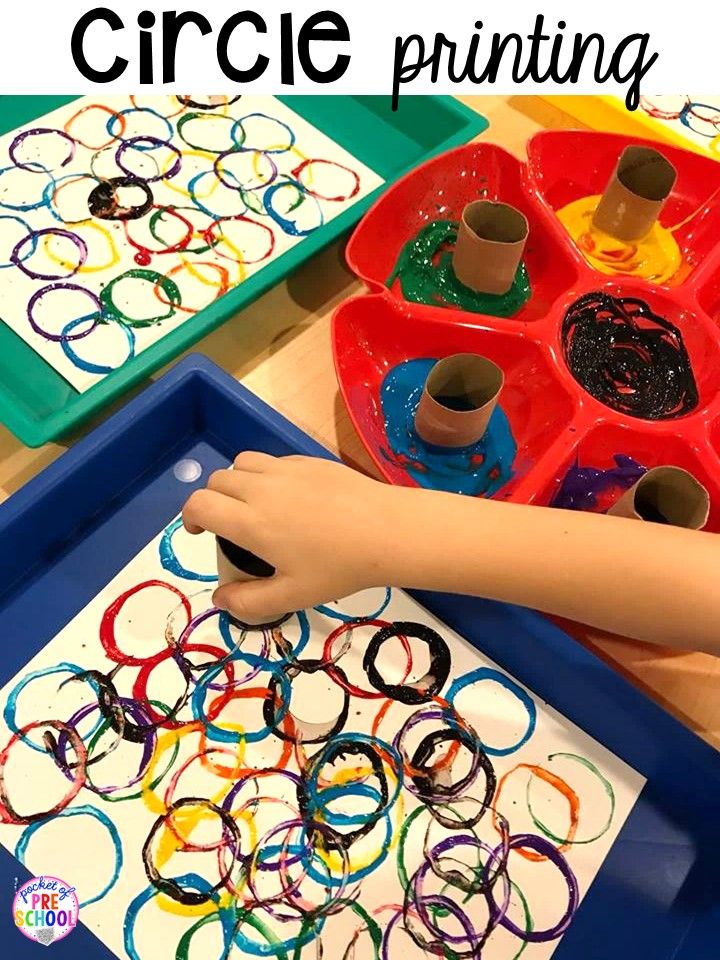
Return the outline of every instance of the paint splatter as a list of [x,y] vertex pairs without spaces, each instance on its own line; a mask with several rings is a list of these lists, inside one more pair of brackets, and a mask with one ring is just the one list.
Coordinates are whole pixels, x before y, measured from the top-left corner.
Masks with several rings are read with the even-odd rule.
[[530,283],[524,263],[520,264],[511,288],[506,294],[498,295],[475,292],[464,285],[457,279],[452,266],[452,248],[457,238],[458,222],[440,219],[432,222],[423,227],[417,235],[406,243],[387,282],[389,288],[398,279],[405,299],[414,302],[444,307],[454,307],[466,311],[504,318],[512,317],[531,297]]
[[550,506],[566,509],[600,512],[607,510],[620,495],[635,484],[646,473],[646,468],[627,455],[619,453],[614,455],[615,466],[605,469],[588,466],[581,466],[577,460],[566,473],[557,492],[551,501]]
[[494,410],[486,434],[474,445],[461,448],[442,448],[425,443],[415,431],[414,418],[425,381],[436,360],[423,358],[406,361],[392,368],[385,377],[381,389],[381,402],[389,448],[385,456],[405,468],[417,483],[424,487],[469,495],[490,497],[496,494],[511,480],[517,448],[507,417],[499,405]]
[[650,420],[668,420],[684,416],[698,405],[698,393],[690,361],[680,330],[665,318],[655,313],[645,301],[634,297],[615,297],[604,291],[593,291],[576,300],[567,311],[563,320],[561,335],[564,357],[574,378],[595,399],[613,409],[630,416]]
[[656,222],[646,238],[631,243],[619,240],[592,226],[592,218],[600,200],[600,194],[577,199],[556,212],[558,218],[570,235],[589,264],[603,274],[628,276],[660,284],[669,282],[676,276],[682,264],[682,253],[671,231]]

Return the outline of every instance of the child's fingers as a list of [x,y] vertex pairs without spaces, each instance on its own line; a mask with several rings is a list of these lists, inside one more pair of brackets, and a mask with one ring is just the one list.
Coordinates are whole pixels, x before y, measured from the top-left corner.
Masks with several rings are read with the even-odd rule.
[[303,466],[313,468],[317,467],[318,463],[324,463],[329,462],[320,457],[297,454],[280,455],[277,459],[280,464],[288,464],[302,467]]
[[229,583],[217,589],[213,596],[213,603],[219,608],[227,611],[244,623],[269,623],[285,615],[292,606],[287,585],[283,578],[276,575],[267,579],[245,582]]
[[255,547],[254,525],[250,508],[242,501],[208,489],[199,489],[192,494],[183,508],[182,517],[185,528],[192,534],[208,531],[245,546],[252,551]]
[[275,461],[276,458],[267,454],[255,451],[244,451],[236,456],[233,465],[237,471],[245,471],[251,473],[262,473],[267,471]]
[[259,475],[252,473],[231,469],[222,469],[214,472],[210,475],[207,486],[209,489],[241,501],[247,501],[253,487],[259,480]]

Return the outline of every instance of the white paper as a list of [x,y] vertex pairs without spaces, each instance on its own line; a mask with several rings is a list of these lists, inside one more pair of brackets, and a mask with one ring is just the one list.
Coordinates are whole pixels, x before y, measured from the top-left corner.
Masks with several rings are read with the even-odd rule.
[[[497,807],[508,820],[510,834],[539,833],[528,814],[527,789],[538,821],[562,839],[568,831],[569,800],[552,786],[552,776],[563,778],[580,805],[575,843],[563,853],[577,880],[580,897],[585,895],[642,789],[643,778],[546,704],[532,697],[537,713],[535,731],[519,750],[490,758],[502,790]],[[152,898],[139,912],[128,951],[128,905],[149,886],[141,858],[142,845],[163,807],[165,792],[181,761],[199,750],[200,732],[182,737],[178,757],[149,798],[105,803],[84,786],[70,806],[92,805],[112,820],[122,841],[123,865],[117,880],[103,899],[80,910],[80,919],[117,955],[153,960],[174,960],[179,940],[207,909],[201,906],[169,913],[170,898]],[[65,663],[108,673],[112,667],[98,639],[103,612],[125,591],[148,580],[161,581],[188,597],[194,615],[209,608],[214,582],[187,578],[189,574],[213,577],[214,539],[208,535],[192,538],[180,527],[171,539],[175,557],[186,575],[180,578],[161,565],[158,536],[0,692],[0,703],[7,714],[8,695],[29,672]],[[81,903],[99,893],[111,878],[114,852],[108,829],[88,816],[52,818],[36,831],[26,850],[26,864],[37,875],[50,873],[76,886]],[[175,592],[156,585],[139,591],[119,612],[114,635],[124,654],[143,659],[167,649],[167,636],[177,639],[188,619]],[[528,711],[512,692],[490,679],[458,693],[454,707],[489,748],[504,749],[521,740],[528,728]],[[568,904],[568,888],[553,864],[528,860],[511,850],[507,871],[514,884],[507,916],[519,922],[523,915],[517,890],[523,891],[536,931],[555,925]],[[357,900],[385,930],[404,898],[398,877],[398,830],[422,804],[404,786],[388,814],[390,845],[384,861],[360,883]],[[20,813],[48,809],[69,787],[50,756],[19,743],[11,750],[4,773],[9,798]],[[21,726],[33,720],[67,719],[82,706],[97,702],[89,685],[81,681],[57,688],[69,675],[66,671],[33,681],[17,697],[16,723]],[[444,697],[454,679],[494,664],[401,591],[393,591],[389,605],[378,615],[382,621],[413,621],[431,626],[449,645],[453,664],[440,696]],[[304,724],[331,724],[342,706],[342,690],[324,673],[299,675],[292,685],[291,713]],[[244,785],[241,796],[249,800],[257,789],[264,798],[253,810],[257,844],[271,827],[297,816],[295,786],[277,775]],[[351,696],[344,732],[369,733],[380,708],[387,706],[376,735],[390,743],[408,718],[423,708],[381,698],[369,700]],[[356,914],[347,909],[328,919],[321,934],[325,958],[368,960],[375,956],[370,938]],[[179,779],[170,798],[209,797],[220,803],[235,781],[203,771],[197,759]],[[140,746],[125,744],[88,768],[97,786],[126,782],[137,768]],[[239,700],[215,717],[228,731],[240,722],[248,732],[263,725],[261,696],[269,677],[268,672],[238,686],[260,689],[259,698]],[[355,627],[350,650],[338,661],[350,683],[371,691],[361,661],[377,626]],[[217,853],[175,853],[161,871],[167,877],[196,872],[214,883],[218,875]],[[208,921],[191,940],[189,960],[242,957],[236,946],[224,955],[220,923]],[[146,695],[173,705],[184,688],[177,666],[170,657],[152,673]],[[246,745],[243,767],[275,767],[285,744],[271,735]],[[408,662],[397,638],[383,646],[375,664],[386,682],[401,682]],[[311,610],[309,640],[299,659],[322,658],[325,639],[341,622]],[[407,869],[412,872],[422,863],[422,847],[431,818],[423,808],[407,834]],[[328,608],[358,617],[374,614],[384,602],[383,590],[370,590]],[[494,930],[481,954],[490,960],[511,960],[523,944],[500,926]],[[349,848],[355,869],[384,849],[385,824]],[[411,959],[425,955],[397,921],[390,938],[390,956]],[[225,648],[213,615],[186,642]],[[595,842],[586,842],[602,829],[612,809],[602,780],[579,762],[557,754],[579,755],[594,765],[613,790],[614,811],[609,829]],[[427,670],[427,648],[418,640],[409,640],[413,658],[412,682]],[[114,677],[119,694],[128,696],[141,668],[126,666]],[[500,838],[488,811],[478,825],[476,837],[495,847]],[[547,960],[560,940],[544,943],[529,943],[523,955],[530,960]],[[218,839],[217,822],[199,822],[191,835],[196,844]],[[372,798],[343,801],[342,794],[332,809],[344,813],[367,811]],[[24,827],[1,825],[0,841],[12,852],[24,832]],[[281,627],[284,638],[296,648],[301,632],[297,615]],[[245,654],[260,653],[262,633],[248,633],[240,647]],[[476,894],[464,908],[481,925],[484,896]],[[274,922],[260,914],[283,939],[297,932],[299,924]],[[185,649],[195,664],[214,662],[220,655]],[[87,744],[97,711],[76,725]],[[255,849],[247,822],[240,829],[245,855]],[[436,722],[408,737],[408,751],[427,731],[443,726]],[[317,945],[311,942],[297,954],[306,960],[317,960]],[[482,773],[466,793],[479,799],[485,783]],[[429,835],[431,846],[450,835],[436,824]],[[468,754],[452,768],[454,782],[463,774]],[[311,883],[300,891],[311,899],[321,888]],[[216,754],[215,761],[233,767],[233,756]],[[161,754],[152,776],[166,766],[168,752]],[[264,940],[247,925],[241,929],[261,945]],[[528,767],[542,766],[550,775],[536,777]],[[457,934],[459,925],[445,918],[445,930]],[[426,892],[438,893],[443,883],[430,881]],[[249,667],[235,661],[235,680]],[[0,741],[6,744],[10,733],[3,720]],[[190,707],[183,707],[178,719],[191,720]],[[160,733],[168,749],[176,734]],[[297,773],[300,768],[292,757],[285,768]],[[345,952],[359,929],[354,954]],[[283,846],[282,833],[265,842]],[[266,872],[258,883],[272,883],[273,874]],[[310,758],[321,746],[305,747]],[[354,882],[345,894],[351,896],[359,887]],[[233,627],[231,643],[240,637]]]
[[[204,111],[169,96],[83,98],[0,138],[0,317],[79,391],[83,391],[152,344],[227,291],[264,268],[304,238],[377,188],[383,179],[275,98],[249,95]],[[104,181],[127,176],[138,178],[136,185],[116,185],[115,198],[124,208],[151,206],[140,218],[121,221],[98,215],[109,206],[97,192]],[[133,320],[151,321],[147,327],[120,323],[117,312],[94,299],[108,289],[111,302]],[[155,275],[125,279],[110,289],[112,281],[137,268],[169,279],[163,286]],[[31,309],[39,334],[27,317],[33,295],[48,288]],[[50,130],[17,140],[19,133]],[[209,97],[196,95],[196,102],[208,106]],[[82,290],[62,288],[62,283],[80,286]],[[54,230],[38,236],[31,231]]]
[[720,156],[720,97],[716,94],[641,96],[639,109],[656,125],[659,131],[663,129],[683,138],[690,144],[701,148],[716,157]]

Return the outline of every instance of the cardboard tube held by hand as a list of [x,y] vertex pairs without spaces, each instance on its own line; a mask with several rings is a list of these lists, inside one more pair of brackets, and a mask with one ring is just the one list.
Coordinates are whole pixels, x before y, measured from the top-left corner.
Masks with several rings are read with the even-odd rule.
[[[267,578],[275,574],[275,568],[260,558],[243,548],[222,537],[216,537],[216,550],[218,573],[218,587],[234,582],[245,582],[261,578]],[[258,622],[251,625],[260,625]]]
[[503,372],[498,366],[488,359],[476,354],[456,354],[440,360],[432,368],[427,378],[415,415],[415,429],[422,440],[431,445],[450,447],[464,447],[476,443],[485,434],[504,382]]
[[485,200],[470,202],[464,209],[459,226],[453,258],[453,268],[456,276],[463,285],[476,292],[499,295],[507,293],[511,288],[526,244],[529,228],[525,216],[517,209],[507,204]]
[[709,510],[709,494],[705,487],[689,472],[675,466],[659,466],[649,470],[608,510],[608,514],[667,524],[697,530],[702,529],[708,520]]
[[676,180],[677,172],[671,163],[659,152],[651,148],[639,146],[628,146],[623,152],[593,216],[593,226],[618,240],[629,242],[640,240],[648,234],[657,220]]
[[265,561],[243,548],[222,537],[216,537],[218,574],[218,587],[231,582],[243,582],[254,579],[270,577],[275,573],[275,569]]

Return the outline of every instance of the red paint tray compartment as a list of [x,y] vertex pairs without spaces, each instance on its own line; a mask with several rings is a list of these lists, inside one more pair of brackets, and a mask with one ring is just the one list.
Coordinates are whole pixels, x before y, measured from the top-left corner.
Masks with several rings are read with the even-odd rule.
[[[628,143],[653,144],[620,136],[592,132],[552,131],[538,134],[529,143],[527,165],[490,143],[473,143],[444,154],[414,170],[386,192],[366,214],[347,246],[348,263],[370,292],[342,303],[333,317],[333,349],[340,388],[355,428],[382,474],[393,484],[416,485],[417,477],[392,447],[386,429],[380,393],[387,373],[403,361],[469,352],[484,354],[504,370],[505,382],[499,401],[517,445],[511,477],[494,495],[496,499],[547,504],[557,495],[567,471],[576,466],[612,470],[619,454],[648,468],[668,463],[689,469],[708,488],[713,505],[707,529],[720,532],[720,208],[720,164],[665,144],[660,149],[679,171],[676,183],[660,222],[672,229],[683,259],[683,270],[664,283],[597,272],[587,261],[555,214],[562,206],[584,196],[601,193],[622,150]],[[439,219],[457,220],[467,202],[482,197],[509,202],[523,211],[531,227],[524,258],[532,292],[529,300],[509,320],[450,307],[407,302],[399,282],[386,285],[403,248],[429,222]],[[653,311],[648,325],[656,327],[652,314],[669,322],[680,335],[697,393],[687,409],[666,419],[647,419],[607,405],[586,391],[570,370],[562,326],[569,308],[586,295],[607,294],[629,308],[639,299]],[[598,499],[596,510],[608,507],[607,497]]]

